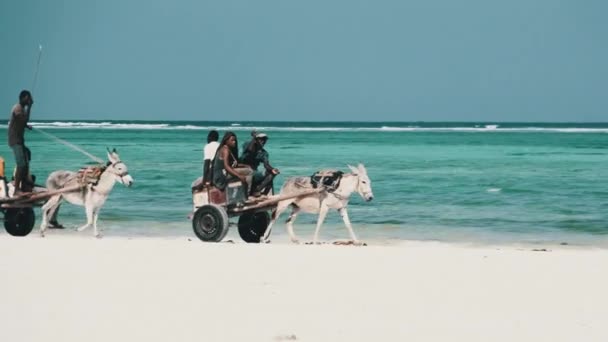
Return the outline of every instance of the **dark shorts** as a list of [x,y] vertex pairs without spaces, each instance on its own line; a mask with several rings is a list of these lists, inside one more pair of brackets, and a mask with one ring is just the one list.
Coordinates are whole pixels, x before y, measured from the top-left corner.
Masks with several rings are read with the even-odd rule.
[[10,147],[13,151],[15,156],[16,166],[21,168],[26,167],[28,166],[26,154],[25,147],[24,145],[14,145]]

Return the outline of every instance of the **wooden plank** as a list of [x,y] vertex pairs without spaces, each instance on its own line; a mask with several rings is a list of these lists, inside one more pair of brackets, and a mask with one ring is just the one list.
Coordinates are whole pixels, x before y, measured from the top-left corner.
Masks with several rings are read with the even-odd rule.
[[286,195],[277,195],[271,196],[265,200],[252,205],[248,205],[241,207],[234,208],[232,211],[236,213],[242,212],[250,210],[259,209],[259,208],[272,206],[276,204],[281,201],[296,198],[318,193],[319,193],[325,190],[324,188],[317,188],[319,189],[314,189],[301,192],[296,194]]
[[26,208],[39,207],[43,205],[43,203],[39,202],[37,203],[6,203],[0,204],[0,208],[8,209],[15,208]]
[[4,199],[0,199],[0,203],[4,204],[15,203],[31,203],[40,200],[46,199],[55,195],[63,193],[76,191],[80,190],[87,185],[76,185],[71,187],[50,191],[46,191],[34,193],[26,193],[19,196]]

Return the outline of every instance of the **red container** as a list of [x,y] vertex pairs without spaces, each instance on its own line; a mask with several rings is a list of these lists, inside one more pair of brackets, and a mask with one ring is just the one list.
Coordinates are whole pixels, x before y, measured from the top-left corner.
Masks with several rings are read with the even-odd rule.
[[219,205],[225,204],[226,200],[226,196],[224,192],[214,187],[212,187],[209,191],[209,202],[215,204],[221,204]]

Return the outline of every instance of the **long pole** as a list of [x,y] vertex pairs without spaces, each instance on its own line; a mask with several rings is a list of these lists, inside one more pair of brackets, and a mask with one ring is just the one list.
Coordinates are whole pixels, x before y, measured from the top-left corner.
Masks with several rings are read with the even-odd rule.
[[[57,137],[38,128],[35,130],[49,137],[85,155],[91,159],[99,163],[103,164],[104,162],[103,160],[95,156],[81,148],[71,143]],[[42,53],[42,49],[43,49],[41,44],[39,44],[39,48],[37,61],[32,85],[31,92],[34,92],[35,87],[37,83],[38,74],[39,72]]]
[[31,89],[31,90],[29,91],[34,92],[37,82],[38,74],[41,60],[42,52],[42,46],[43,45],[39,44],[39,51],[34,76]]

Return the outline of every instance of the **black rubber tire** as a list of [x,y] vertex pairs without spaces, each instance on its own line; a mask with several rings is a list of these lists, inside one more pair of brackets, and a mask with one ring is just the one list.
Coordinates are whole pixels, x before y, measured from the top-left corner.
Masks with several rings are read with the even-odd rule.
[[35,214],[33,208],[10,208],[5,211],[4,218],[4,226],[7,233],[13,236],[17,236],[21,237],[26,236],[32,231],[35,224]]
[[229,220],[225,209],[219,205],[213,204],[208,204],[197,209],[192,220],[193,229],[196,236],[203,241],[208,242],[220,242],[226,235],[229,229]]
[[239,217],[238,226],[238,231],[240,236],[245,242],[252,243],[259,243],[261,238],[264,234],[270,222],[270,217],[269,213],[264,211],[265,212],[247,213],[244,214]]

